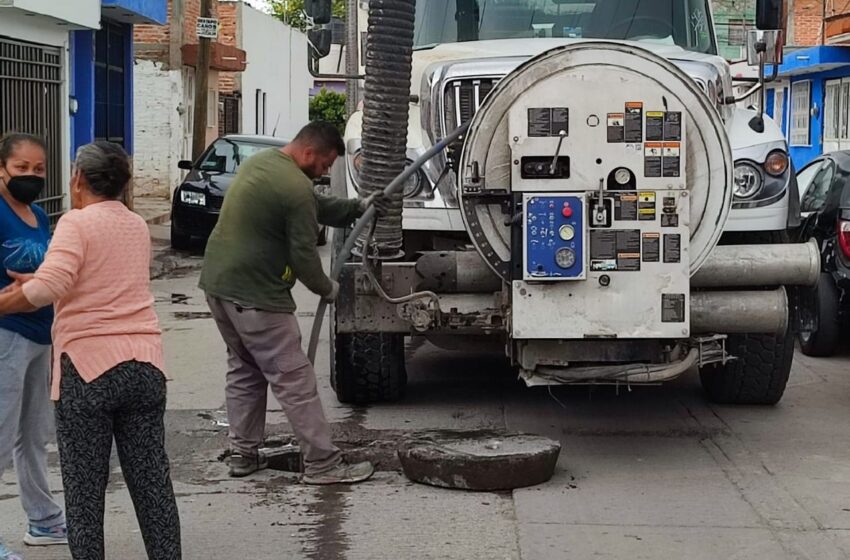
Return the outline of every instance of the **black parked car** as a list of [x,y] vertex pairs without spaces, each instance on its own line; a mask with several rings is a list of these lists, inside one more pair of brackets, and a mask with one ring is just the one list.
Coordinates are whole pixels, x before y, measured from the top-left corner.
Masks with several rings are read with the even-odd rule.
[[800,333],[800,343],[803,353],[812,356],[829,356],[836,350],[850,315],[850,151],[838,151],[825,154],[804,167],[797,175],[799,189],[802,194],[801,207],[803,218],[800,238],[816,238],[821,248],[822,265],[820,278],[813,297],[807,298],[813,314],[818,318],[816,331]]
[[252,155],[265,149],[285,146],[288,142],[280,138],[244,135],[229,135],[216,139],[202,155],[197,162],[179,161],[179,168],[189,171],[183,182],[174,193],[172,205],[171,222],[171,244],[174,249],[189,249],[193,238],[207,239],[217,222],[226,191],[232,182],[239,166]]

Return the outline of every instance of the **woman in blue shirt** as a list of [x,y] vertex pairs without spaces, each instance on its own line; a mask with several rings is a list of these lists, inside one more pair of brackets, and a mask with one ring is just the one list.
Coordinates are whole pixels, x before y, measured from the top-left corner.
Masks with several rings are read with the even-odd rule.
[[[51,495],[47,480],[47,445],[51,418],[49,391],[51,345],[52,307],[33,312],[0,317],[0,474],[14,462],[19,482],[21,501],[30,521],[23,540],[29,545],[67,544],[67,536],[64,513]],[[46,173],[46,150],[42,139],[24,134],[9,134],[0,139],[0,290],[13,283],[6,271],[26,274],[34,272],[40,266],[50,238],[50,222],[44,211],[33,204],[44,188]],[[13,552],[0,541],[0,560],[23,560]]]

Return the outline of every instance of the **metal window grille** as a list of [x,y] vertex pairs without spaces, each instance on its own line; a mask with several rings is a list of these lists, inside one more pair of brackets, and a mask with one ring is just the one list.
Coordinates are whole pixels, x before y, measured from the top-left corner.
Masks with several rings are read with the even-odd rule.
[[219,135],[224,136],[230,134],[239,134],[239,98],[234,95],[219,95]]
[[117,143],[126,148],[125,108],[127,99],[125,72],[125,53],[127,28],[121,25],[104,22],[102,28],[95,33],[95,139]]
[[802,81],[792,84],[791,91],[791,122],[790,139],[792,145],[810,145],[810,91],[811,83],[808,81]]
[[64,211],[64,187],[62,183],[62,163],[63,159],[61,86],[62,82],[62,54],[59,48],[40,45],[0,37],[0,135],[10,131],[24,132],[40,136],[45,140],[48,149],[47,178],[44,197],[38,202],[53,220],[57,219]]

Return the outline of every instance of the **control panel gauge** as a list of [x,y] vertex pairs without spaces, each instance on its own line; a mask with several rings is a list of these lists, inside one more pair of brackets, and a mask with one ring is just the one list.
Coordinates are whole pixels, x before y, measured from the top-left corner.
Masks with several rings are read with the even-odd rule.
[[623,168],[620,168],[615,171],[615,180],[618,184],[623,185],[628,184],[632,176],[631,172],[627,169]]
[[573,249],[564,247],[558,250],[555,255],[556,264],[561,268],[566,269],[572,268],[575,264],[576,260],[576,254]]

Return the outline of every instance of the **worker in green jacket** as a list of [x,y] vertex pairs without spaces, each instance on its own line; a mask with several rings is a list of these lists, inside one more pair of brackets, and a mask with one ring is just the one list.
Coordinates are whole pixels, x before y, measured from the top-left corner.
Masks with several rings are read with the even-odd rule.
[[315,372],[301,346],[301,336],[290,289],[300,280],[309,290],[330,302],[336,298],[340,286],[324,273],[317,246],[320,223],[332,227],[347,227],[362,215],[370,202],[381,215],[389,201],[380,193],[367,199],[344,199],[316,194],[312,180],[328,173],[336,158],[344,154],[344,143],[337,129],[329,123],[315,122],[304,127],[286,147],[259,152],[242,164],[226,195],[219,220],[208,241],[200,284],[228,351],[226,399],[231,449],[230,476],[245,476],[268,466],[259,449],[264,439],[267,387],[280,403],[301,446],[304,463],[304,482],[314,484],[352,483],[368,479],[375,472],[371,463],[348,464],[331,439],[331,431],[318,394]]

